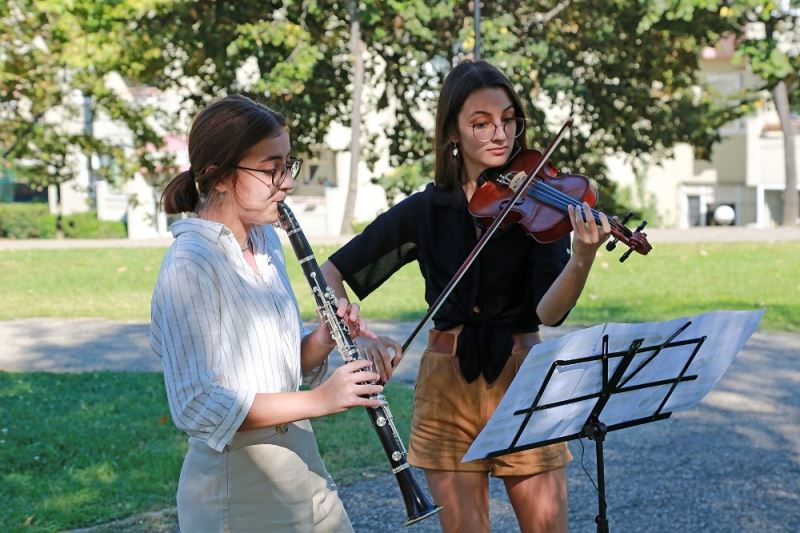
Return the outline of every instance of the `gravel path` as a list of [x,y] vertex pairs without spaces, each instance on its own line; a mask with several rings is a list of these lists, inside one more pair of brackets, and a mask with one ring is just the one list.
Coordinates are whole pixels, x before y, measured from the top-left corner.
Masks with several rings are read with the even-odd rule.
[[[716,387],[695,409],[677,414],[669,419],[609,433],[604,444],[607,514],[611,531],[643,531],[800,532],[800,335],[756,333]],[[357,531],[400,531],[406,513],[391,475],[360,482],[340,489]],[[569,442],[575,459],[568,467],[570,531],[594,532],[598,501],[591,479],[596,483],[595,442],[583,439],[583,464],[589,475],[581,467],[581,441]],[[490,485],[492,501],[491,522],[494,532],[517,531],[516,522],[500,481],[494,479]],[[414,526],[414,531],[440,531],[434,518]]]

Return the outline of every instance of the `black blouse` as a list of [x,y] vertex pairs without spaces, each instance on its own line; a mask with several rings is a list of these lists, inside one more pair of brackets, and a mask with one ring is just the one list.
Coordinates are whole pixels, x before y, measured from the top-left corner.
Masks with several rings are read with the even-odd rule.
[[[496,379],[510,354],[513,344],[512,333],[537,331],[541,322],[536,313],[537,304],[568,261],[570,253],[569,235],[550,244],[540,244],[525,233],[522,227],[516,224],[495,233],[433,318],[436,329],[447,330],[463,323],[464,327],[459,337],[457,352],[462,373],[469,382],[482,373],[490,384]],[[329,258],[359,299],[365,298],[405,264],[417,259],[425,283],[425,299],[430,307],[478,242],[474,218],[469,213],[467,200],[461,188],[443,189],[431,183],[422,191],[412,195],[380,215],[358,235]]]

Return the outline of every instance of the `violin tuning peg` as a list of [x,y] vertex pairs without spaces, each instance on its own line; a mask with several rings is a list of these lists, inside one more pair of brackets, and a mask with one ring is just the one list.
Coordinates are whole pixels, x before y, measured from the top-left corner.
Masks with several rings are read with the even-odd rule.
[[[606,251],[613,251],[616,247],[617,243],[619,242],[619,238],[614,238],[606,244]],[[624,216],[620,224],[623,228],[632,216],[633,216],[633,212],[628,211]]]
[[622,263],[630,256],[633,251],[633,248],[630,248],[620,257],[619,262]]
[[634,212],[630,211],[622,218],[624,219],[620,222],[623,226],[627,224],[627,223],[633,215],[633,213]]
[[638,226],[634,232],[637,233],[641,232],[645,227],[647,225],[647,221],[642,221],[640,225]]

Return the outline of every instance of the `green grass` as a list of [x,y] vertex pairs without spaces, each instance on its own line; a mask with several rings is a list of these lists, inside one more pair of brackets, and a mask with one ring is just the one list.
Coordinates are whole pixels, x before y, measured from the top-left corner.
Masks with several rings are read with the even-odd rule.
[[756,243],[659,244],[647,257],[633,255],[627,262],[619,265],[616,254],[606,253],[597,259],[588,284],[569,321],[576,324],[593,324],[610,321],[631,322],[663,320],[713,310],[743,310],[767,308],[760,329],[800,332],[800,242],[760,242]]
[[[141,512],[174,506],[180,467],[186,447],[186,436],[174,428],[170,419],[161,375],[156,373],[108,373],[60,374],[38,373],[21,374],[0,372],[0,531],[53,531],[99,524]],[[387,472],[387,463],[364,409],[359,409],[313,421],[328,470],[337,482],[348,482],[369,474]],[[409,424],[411,390],[391,385],[385,389],[398,427],[405,440]]]
[[169,418],[161,377],[156,374],[110,373],[73,374],[18,374],[0,373],[0,469],[3,473],[0,488],[0,531],[16,531],[29,524],[27,530],[50,531],[88,524],[117,516],[126,516],[141,510],[164,506],[174,492],[186,439],[176,431]]
[[99,317],[114,320],[149,320],[149,302],[165,248],[111,248],[104,249],[31,250],[0,251],[0,299],[3,303],[0,313],[1,320],[29,317]]
[[[767,308],[761,328],[800,332],[800,242],[760,242],[756,243],[655,244],[654,252],[644,258],[635,254],[624,264],[617,263],[618,254],[604,253],[598,258],[583,296],[569,318],[568,323],[585,325],[609,321],[640,321],[663,320],[710,310]],[[98,317],[116,320],[148,320],[149,300],[164,248],[140,248],[135,249],[47,250],[0,251],[0,320],[28,317]],[[366,319],[417,321],[424,313],[423,286],[416,264],[410,264],[362,302]],[[313,299],[292,252],[288,250],[290,275],[305,319],[313,318]],[[335,248],[319,246],[315,249],[319,262],[323,261]]]
[[[161,377],[156,373],[16,374],[0,373],[0,531],[48,531],[87,526],[174,505],[174,497],[186,439],[170,422]],[[643,321],[667,319],[709,310],[768,308],[761,328],[800,332],[800,242],[798,243],[657,244],[649,257],[634,256],[624,265],[617,262],[618,253],[599,256],[582,298],[567,322],[575,324],[592,324],[608,321]],[[27,317],[98,317],[117,320],[148,320],[150,296],[164,249],[123,249],[0,251],[0,320]],[[314,422],[324,459],[336,481],[344,483],[386,470],[386,460],[362,408]],[[417,320],[424,312],[422,284],[416,265],[409,265],[363,303],[365,317],[378,320]],[[407,439],[412,391],[404,387],[388,386],[387,393],[400,432]],[[305,318],[313,317],[313,300],[296,262],[290,259],[290,273]],[[317,256],[322,262],[334,248],[317,247]]]

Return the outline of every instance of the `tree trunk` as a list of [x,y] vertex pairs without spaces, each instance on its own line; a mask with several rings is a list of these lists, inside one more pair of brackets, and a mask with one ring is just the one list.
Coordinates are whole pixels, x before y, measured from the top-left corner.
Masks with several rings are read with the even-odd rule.
[[790,114],[787,87],[785,81],[781,81],[772,89],[772,94],[780,121],[783,134],[785,159],[785,187],[783,203],[782,225],[787,226],[796,225],[800,215],[798,203],[797,172],[794,130]]
[[349,46],[353,63],[353,89],[351,119],[350,166],[348,189],[344,209],[340,234],[352,234],[352,227],[358,188],[358,170],[360,159],[361,111],[361,102],[364,72],[363,55],[364,44],[360,37],[360,27],[357,14],[357,0],[350,0],[351,32]]
[[56,190],[56,226],[55,239],[64,239],[63,226],[63,213],[64,211],[63,206],[62,195],[61,191],[62,183],[55,184]]

